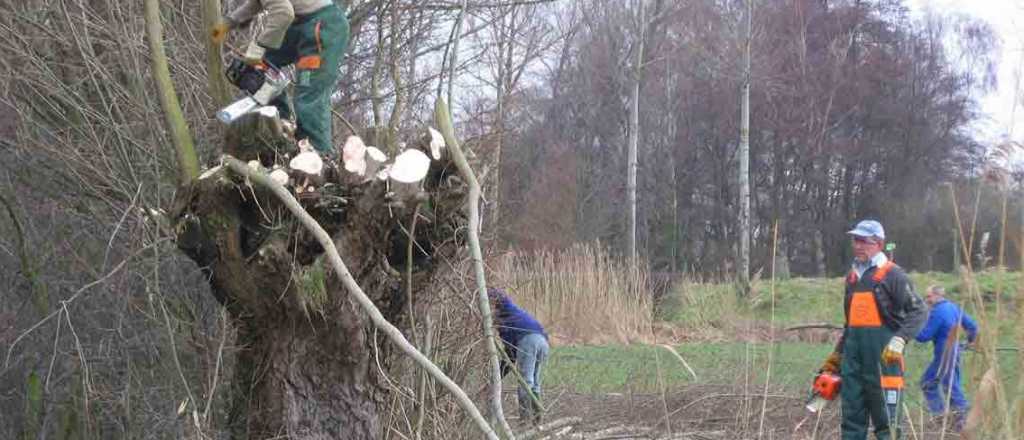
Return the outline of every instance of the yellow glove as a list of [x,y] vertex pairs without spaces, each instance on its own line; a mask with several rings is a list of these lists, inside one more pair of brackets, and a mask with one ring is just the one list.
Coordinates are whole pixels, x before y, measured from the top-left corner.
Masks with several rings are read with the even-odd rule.
[[253,66],[261,64],[266,50],[253,39],[248,46],[244,54],[243,59],[245,63]]
[[227,22],[222,20],[215,24],[212,29],[210,35],[211,40],[218,45],[224,42],[230,29],[230,28]]
[[898,364],[903,365],[903,350],[905,346],[905,340],[898,336],[893,336],[883,351],[881,357],[882,362],[887,365]]
[[841,359],[841,354],[837,352],[834,352],[829,355],[820,369],[822,372],[826,372],[836,374],[840,372]]

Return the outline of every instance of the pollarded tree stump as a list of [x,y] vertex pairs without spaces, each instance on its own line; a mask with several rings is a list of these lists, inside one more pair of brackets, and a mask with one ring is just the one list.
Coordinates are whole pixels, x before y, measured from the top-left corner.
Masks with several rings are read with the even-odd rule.
[[[382,392],[376,367],[371,367],[372,334],[367,321],[322,259],[323,249],[269,191],[248,183],[224,167],[214,167],[179,190],[171,217],[175,220],[179,248],[208,275],[213,296],[226,307],[238,332],[238,355],[232,385],[229,421],[233,439],[289,438],[330,439],[377,438],[381,430],[378,419]],[[349,172],[343,162],[328,165],[318,198],[304,201],[306,209],[329,233],[353,276],[389,321],[401,327],[407,310],[404,277],[409,239],[407,234],[416,206],[420,206],[413,269],[413,291],[416,298],[428,298],[435,289],[436,259],[453,256],[461,242],[457,232],[465,225],[464,209],[465,189],[446,153],[431,161],[426,178],[412,186]],[[285,167],[298,151],[281,133],[279,121],[251,115],[230,126],[224,151],[261,167]],[[431,155],[429,137],[409,143]],[[386,368],[390,351],[383,342],[381,356]],[[407,191],[391,192],[399,186]]]

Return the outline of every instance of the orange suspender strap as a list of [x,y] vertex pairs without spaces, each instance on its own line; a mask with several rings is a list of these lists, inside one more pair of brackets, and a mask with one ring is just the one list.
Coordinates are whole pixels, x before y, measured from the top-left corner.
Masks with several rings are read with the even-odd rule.
[[904,389],[904,378],[901,376],[891,376],[881,375],[881,388],[886,389]]
[[895,264],[891,261],[888,261],[876,269],[872,277],[873,281],[877,283],[882,282],[887,274]]

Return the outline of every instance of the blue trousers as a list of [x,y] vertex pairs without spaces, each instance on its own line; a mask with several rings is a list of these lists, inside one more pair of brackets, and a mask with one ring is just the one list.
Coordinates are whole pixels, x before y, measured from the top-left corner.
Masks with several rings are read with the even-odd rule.
[[936,415],[945,413],[947,409],[946,404],[948,400],[952,409],[965,414],[970,406],[962,388],[961,378],[959,348],[954,344],[949,352],[935,358],[929,365],[921,378],[921,387],[926,399],[928,409],[931,413]]
[[549,345],[543,334],[529,333],[520,338],[516,347],[516,365],[519,373],[525,382],[520,384],[518,391],[518,399],[520,414],[525,419],[536,421],[540,418],[541,407],[530,395],[531,391],[539,401],[541,394],[541,371],[549,353]]

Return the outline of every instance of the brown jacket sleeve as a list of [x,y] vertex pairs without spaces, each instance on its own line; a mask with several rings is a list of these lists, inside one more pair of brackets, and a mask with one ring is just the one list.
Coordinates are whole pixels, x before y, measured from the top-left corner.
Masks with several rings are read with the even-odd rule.
[[288,28],[295,19],[295,11],[291,0],[244,0],[241,5],[227,16],[227,20],[232,27],[246,26],[258,13],[265,10],[267,14],[262,32],[257,36],[256,41],[262,46],[269,49],[276,49],[281,46]]

